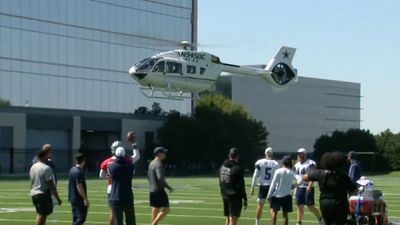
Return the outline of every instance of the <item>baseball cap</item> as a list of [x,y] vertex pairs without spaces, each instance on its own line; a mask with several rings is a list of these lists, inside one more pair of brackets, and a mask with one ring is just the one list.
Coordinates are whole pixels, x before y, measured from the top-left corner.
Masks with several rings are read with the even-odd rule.
[[154,155],[156,155],[160,153],[167,153],[168,151],[169,150],[163,147],[156,147],[154,150]]
[[284,157],[283,155],[282,162],[283,164],[288,163],[289,163],[293,160],[291,160],[291,156],[289,155],[285,155]]
[[115,156],[119,158],[125,157],[125,149],[122,147],[118,147],[115,152]]
[[356,152],[352,150],[351,152],[350,150],[347,154],[347,156],[353,157],[356,156]]
[[269,147],[265,149],[265,154],[267,154],[270,153],[268,154],[273,153],[272,149],[273,148]]
[[115,141],[111,144],[111,148],[110,146],[112,154],[115,154],[117,148],[119,147],[123,147],[123,143],[120,141]]
[[302,148],[298,149],[297,153],[306,153],[306,149]]
[[239,149],[235,147],[232,147],[229,151],[229,156],[234,157],[240,156],[239,155]]

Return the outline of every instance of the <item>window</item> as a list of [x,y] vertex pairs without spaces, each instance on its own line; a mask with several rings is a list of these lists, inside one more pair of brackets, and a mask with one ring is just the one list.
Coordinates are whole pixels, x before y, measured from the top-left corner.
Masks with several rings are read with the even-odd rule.
[[165,62],[163,61],[159,61],[154,67],[153,72],[164,72],[165,70]]
[[165,72],[170,73],[182,73],[182,64],[174,62],[167,62],[167,71]]
[[203,67],[201,67],[200,70],[200,74],[203,75],[204,74],[206,69]]
[[190,74],[196,74],[196,66],[188,65],[187,66],[187,73]]

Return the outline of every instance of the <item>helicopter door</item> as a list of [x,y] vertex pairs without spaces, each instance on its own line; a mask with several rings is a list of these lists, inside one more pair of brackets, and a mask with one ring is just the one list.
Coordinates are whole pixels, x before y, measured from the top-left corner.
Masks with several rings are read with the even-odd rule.
[[155,65],[152,70],[152,72],[154,75],[154,85],[160,86],[165,85],[165,73],[166,75],[165,68],[165,61],[161,60],[159,60]]
[[152,71],[154,73],[160,73],[165,74],[165,61],[159,61],[154,67]]
[[166,73],[171,74],[176,76],[177,75],[183,75],[182,68],[182,64],[178,62],[168,61],[166,63]]

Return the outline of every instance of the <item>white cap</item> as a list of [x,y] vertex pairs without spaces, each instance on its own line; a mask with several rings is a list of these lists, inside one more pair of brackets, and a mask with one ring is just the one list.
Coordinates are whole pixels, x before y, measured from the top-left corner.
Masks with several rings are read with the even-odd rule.
[[297,153],[306,153],[306,149],[302,148],[298,149]]
[[115,156],[118,157],[122,157],[120,158],[125,157],[125,149],[122,147],[118,147],[115,152]]
[[269,147],[265,149],[265,154],[269,154],[273,153],[272,149],[273,148]]
[[115,154],[117,148],[119,147],[123,147],[123,143],[120,141],[114,141],[111,146],[111,148],[110,146],[112,154]]

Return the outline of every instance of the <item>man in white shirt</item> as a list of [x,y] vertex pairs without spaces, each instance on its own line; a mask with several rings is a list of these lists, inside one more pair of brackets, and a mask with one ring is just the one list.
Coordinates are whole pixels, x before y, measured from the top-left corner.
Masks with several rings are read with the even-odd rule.
[[37,155],[38,161],[32,165],[29,172],[31,184],[31,190],[30,195],[32,198],[33,205],[35,206],[37,214],[36,221],[36,225],[42,225],[46,224],[47,216],[53,212],[53,204],[52,195],[54,196],[59,206],[62,203],[57,191],[54,180],[54,175],[52,169],[46,164],[48,160],[48,153],[45,151],[40,151]]
[[279,167],[279,163],[273,159],[273,155],[272,148],[268,147],[265,151],[265,158],[258,160],[255,164],[255,168],[254,172],[250,191],[252,196],[254,195],[254,191],[257,180],[259,184],[259,189],[257,202],[258,204],[256,212],[256,220],[255,225],[260,225],[260,221],[268,192],[270,188],[271,182],[275,172]]
[[[324,224],[319,210],[315,207],[314,192],[313,182],[306,182],[302,181],[299,185],[296,190],[297,217],[297,225],[301,225],[304,217],[304,205],[306,205],[309,209],[315,216],[318,219],[319,225],[323,225]],[[295,165],[296,175],[303,176],[309,172],[310,170],[315,169],[316,163],[312,160],[307,158],[307,152],[305,148],[300,148],[297,152],[298,157],[298,161]]]
[[292,162],[290,156],[284,156],[282,160],[283,167],[275,171],[267,197],[270,202],[271,212],[272,225],[276,225],[277,219],[277,214],[280,209],[282,209],[282,213],[284,220],[284,224],[288,225],[289,221],[288,213],[293,211],[292,200],[292,190],[296,181],[300,182],[300,177],[296,177],[295,173],[292,169]]

